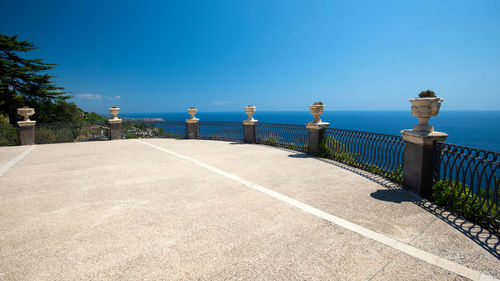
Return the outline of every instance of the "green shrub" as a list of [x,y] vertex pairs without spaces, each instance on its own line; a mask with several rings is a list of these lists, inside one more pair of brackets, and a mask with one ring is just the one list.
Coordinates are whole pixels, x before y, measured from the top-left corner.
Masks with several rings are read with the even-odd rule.
[[435,204],[442,206],[453,212],[461,215],[470,220],[478,223],[491,230],[498,232],[498,225],[495,225],[495,219],[498,215],[497,211],[497,207],[500,203],[498,193],[496,202],[493,201],[495,197],[493,191],[487,194],[485,190],[481,190],[479,196],[475,196],[472,189],[468,185],[464,185],[463,183],[454,181],[440,180],[433,185],[431,198]]
[[11,146],[20,145],[19,129],[5,122],[6,123],[1,122],[3,123],[0,123],[0,146]]
[[35,128],[35,140],[37,144],[44,144],[55,143],[57,139],[55,134],[53,130],[46,128]]
[[277,147],[280,146],[287,149],[299,151],[305,151],[307,146],[308,145],[297,145],[296,143],[290,142],[279,142],[277,138],[273,136],[270,136],[264,140],[263,144]]
[[386,170],[376,165],[372,164],[366,164],[360,159],[362,155],[350,152],[349,152],[346,146],[341,142],[332,137],[328,136],[322,140],[319,146],[319,151],[318,156],[324,158],[328,158],[345,164],[351,166],[363,169],[371,173],[383,176],[393,181],[398,183],[402,183],[403,177],[402,167],[400,166],[393,170]]
[[319,144],[318,153],[318,157],[328,158],[350,165],[354,166],[362,162],[360,162],[355,159],[359,158],[359,154],[349,152],[346,146],[341,142],[332,137],[328,136],[323,138],[322,142]]
[[273,136],[269,136],[264,142],[265,145],[275,146],[279,146],[277,145],[279,144],[277,138]]

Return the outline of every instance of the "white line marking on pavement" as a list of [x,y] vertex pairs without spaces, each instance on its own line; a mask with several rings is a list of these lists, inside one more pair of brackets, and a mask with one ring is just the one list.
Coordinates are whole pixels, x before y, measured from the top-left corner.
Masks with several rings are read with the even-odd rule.
[[178,157],[203,167],[215,173],[226,177],[255,190],[261,192],[281,201],[342,227],[402,252],[433,265],[470,279],[475,281],[498,280],[491,276],[479,272],[449,260],[440,257],[417,248],[382,234],[363,227],[315,208],[311,206],[289,197],[260,185],[256,184],[232,174],[194,159],[140,140],[136,141],[151,147]]
[[35,146],[31,146],[5,164],[1,167],[0,168],[0,176],[1,176],[17,163],[19,161],[32,151],[34,148],[35,150]]

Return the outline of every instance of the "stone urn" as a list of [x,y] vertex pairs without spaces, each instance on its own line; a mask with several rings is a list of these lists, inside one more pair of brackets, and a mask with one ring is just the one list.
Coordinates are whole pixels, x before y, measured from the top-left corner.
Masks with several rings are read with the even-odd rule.
[[30,108],[26,106],[22,107],[24,108],[18,108],[17,111],[18,115],[22,116],[25,119],[22,121],[32,121],[28,118],[31,116],[35,113],[35,112],[34,108]]
[[112,106],[114,107],[109,108],[110,112],[112,115],[113,116],[111,120],[118,120],[118,117],[117,116],[119,112],[120,108],[119,108],[115,106]]
[[419,119],[419,123],[413,127],[413,130],[419,132],[433,132],[434,128],[428,124],[429,119],[438,115],[440,108],[443,99],[438,97],[419,97],[417,98],[413,98],[409,100],[412,105],[411,108],[411,113]]
[[248,116],[248,118],[244,121],[247,122],[256,122],[258,121],[253,118],[253,114],[255,113],[256,109],[256,107],[252,105],[249,105],[245,107],[245,112]]
[[321,102],[316,102],[312,105],[308,106],[312,115],[314,116],[314,120],[310,123],[320,123],[322,122],[320,118],[324,111],[324,104]]
[[194,107],[192,107],[188,109],[188,113],[192,116],[191,117],[190,119],[187,120],[197,120],[199,119],[194,116],[197,112],[197,109]]

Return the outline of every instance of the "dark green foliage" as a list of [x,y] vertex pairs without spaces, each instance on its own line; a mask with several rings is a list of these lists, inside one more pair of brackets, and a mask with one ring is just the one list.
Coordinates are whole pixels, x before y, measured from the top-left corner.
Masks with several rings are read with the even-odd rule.
[[[56,131],[49,128],[38,128],[38,126],[35,130],[35,143],[38,144],[48,144],[53,143],[64,142],[65,141],[59,141],[64,138],[59,138],[59,140],[56,136],[58,135]],[[67,134],[65,132],[61,135],[66,137],[66,142],[71,142],[75,139],[71,138],[67,138]]]
[[276,146],[278,146],[278,142],[277,138],[276,138],[273,136],[269,136],[264,142],[265,145]]
[[35,126],[35,143],[40,144],[60,143],[69,142],[77,142],[88,141],[105,140],[109,139],[109,126],[102,124],[89,124],[85,123],[79,124],[69,124],[51,124],[44,126]]
[[345,145],[341,142],[332,137],[327,136],[323,138],[322,142],[319,145],[319,151],[318,156],[324,158],[328,158],[353,166],[357,163],[356,159],[360,156],[354,153],[350,153]]
[[76,124],[85,122],[84,116],[84,112],[80,109],[73,103],[69,103],[65,101],[58,100],[54,102],[46,102],[38,104],[35,109],[35,113],[31,119],[36,120],[38,124],[49,123],[67,123]]
[[20,145],[19,130],[19,129],[6,122],[3,118],[0,117],[0,146],[11,146]]
[[[484,226],[485,227],[498,233],[499,231],[499,225],[495,223],[495,218],[498,219],[497,207],[500,203],[500,194],[497,194],[495,203],[494,191],[490,191],[488,195],[485,190],[481,190],[479,196],[475,196],[470,187],[460,182],[441,180],[435,183],[432,188],[432,195],[431,197],[435,204],[442,206],[453,212],[461,215],[468,219]],[[497,188],[499,193],[500,193],[500,188]]]
[[31,119],[36,120],[38,124],[55,123],[63,123],[76,124],[91,123],[89,124],[98,123],[106,123],[108,120],[104,117],[93,112],[89,113],[84,111],[77,107],[75,103],[59,100],[52,102],[47,102],[39,104],[36,107],[39,109],[35,109],[35,113]]
[[61,101],[69,98],[61,87],[56,86],[52,80],[54,77],[49,75],[45,72],[54,68],[56,64],[46,63],[41,58],[31,59],[24,58],[19,55],[38,49],[38,47],[32,42],[17,40],[17,36],[10,37],[0,33],[0,113],[8,114],[12,125],[17,119],[17,107],[28,106],[34,107],[37,112],[41,111],[38,105],[49,103],[55,101]]
[[[45,72],[55,68],[55,64],[45,62],[39,58],[33,59],[23,58],[23,55],[39,48],[34,43],[26,41],[19,41],[16,36],[7,36],[0,33],[0,114],[8,114],[11,124],[15,124],[18,119],[17,112],[17,108],[25,106],[33,107],[35,110],[35,115],[30,118],[40,123],[80,123],[85,122],[85,113],[73,103],[64,101],[71,97],[64,91],[64,88],[56,86],[53,80],[54,76],[51,76]],[[95,113],[88,122],[100,121],[104,122],[107,120],[97,117]]]
[[85,112],[84,111],[85,120],[86,122],[91,123],[104,123],[108,121],[108,119],[94,112],[89,112],[91,113]]
[[319,155],[317,156],[327,158],[331,155],[336,155],[347,152],[347,149],[345,145],[339,141],[338,141],[334,138],[329,136],[325,136],[319,146]]
[[430,90],[425,90],[427,91],[423,91],[419,93],[419,97],[423,98],[424,97],[436,97],[435,92],[434,92]]

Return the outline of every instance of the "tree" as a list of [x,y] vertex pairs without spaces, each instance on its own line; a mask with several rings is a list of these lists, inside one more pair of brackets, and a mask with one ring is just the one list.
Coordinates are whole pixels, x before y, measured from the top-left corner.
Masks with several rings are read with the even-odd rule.
[[71,123],[76,124],[84,122],[85,113],[79,108],[75,104],[60,100],[57,100],[53,102],[45,102],[37,105],[35,114],[32,119],[37,121],[39,123]]
[[86,121],[90,123],[104,123],[108,121],[108,119],[94,112],[89,112],[91,113],[86,112],[84,113],[86,117]]
[[56,86],[52,80],[54,77],[44,72],[55,68],[55,64],[45,62],[39,58],[33,59],[21,58],[21,54],[38,49],[34,43],[26,41],[21,41],[17,40],[17,35],[10,37],[6,35],[0,34],[0,114],[8,114],[11,123],[15,124],[17,117],[17,108],[27,105],[35,108],[35,112],[39,112],[41,106],[55,103],[61,105],[72,105],[63,101],[71,97],[64,91],[64,88]]

